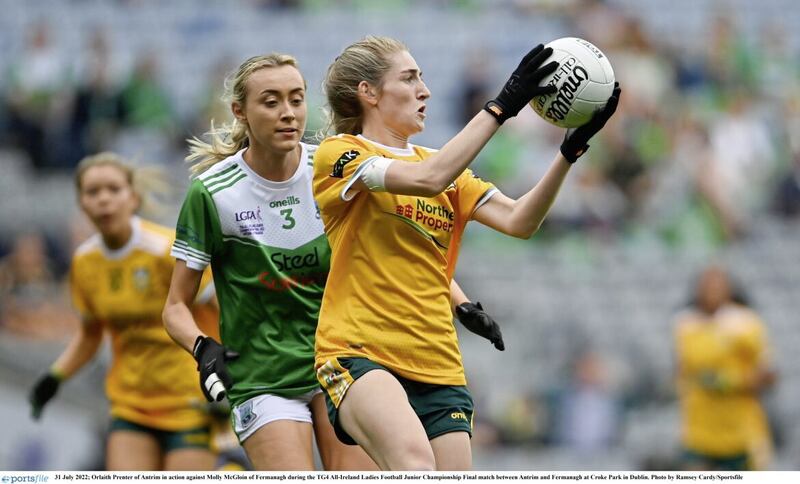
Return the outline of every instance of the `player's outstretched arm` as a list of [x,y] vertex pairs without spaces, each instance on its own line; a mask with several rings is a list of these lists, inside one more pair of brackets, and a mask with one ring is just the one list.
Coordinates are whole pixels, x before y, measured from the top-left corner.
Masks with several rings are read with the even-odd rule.
[[363,174],[371,181],[369,185],[360,179],[353,184],[349,191],[365,191],[376,187],[394,194],[429,197],[437,195],[446,189],[470,164],[504,121],[515,116],[533,97],[554,92],[556,86],[539,86],[539,81],[557,69],[558,65],[555,61],[542,66],[543,62],[552,54],[552,49],[544,47],[540,44],[530,51],[522,60],[510,77],[497,97],[489,101],[481,111],[454,137],[443,146],[438,152],[421,162],[409,162],[398,160],[392,160],[385,163],[374,163],[370,170],[379,170],[379,174]]
[[41,417],[44,407],[56,394],[62,382],[70,377],[84,366],[96,353],[103,336],[103,328],[100,322],[93,320],[84,320],[79,331],[73,338],[68,346],[44,376],[39,378],[30,392],[29,399],[31,406],[32,417],[37,420]]
[[474,219],[501,232],[516,237],[527,239],[538,230],[554,202],[571,166],[589,147],[588,142],[607,122],[616,111],[621,91],[616,83],[615,88],[605,108],[597,112],[587,124],[575,129],[568,130],[559,152],[542,178],[531,190],[517,200],[511,199],[501,193],[497,193],[474,213]]
[[232,388],[233,382],[226,368],[226,362],[238,357],[237,353],[229,350],[200,331],[190,310],[198,291],[202,277],[202,272],[188,268],[184,260],[177,260],[173,273],[169,292],[162,315],[165,328],[174,341],[192,354],[198,364],[201,388],[208,401],[221,401],[225,396],[226,390]]

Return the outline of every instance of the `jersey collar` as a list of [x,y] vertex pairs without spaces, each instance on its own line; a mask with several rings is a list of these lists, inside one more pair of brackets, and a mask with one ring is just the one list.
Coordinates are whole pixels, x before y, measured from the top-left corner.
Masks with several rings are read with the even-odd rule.
[[127,242],[123,246],[118,249],[111,249],[107,247],[101,236],[99,236],[100,240],[100,246],[105,257],[111,260],[118,260],[127,256],[139,242],[141,235],[141,219],[137,216],[133,216],[131,219],[131,225],[132,231],[131,236]]
[[264,178],[259,175],[247,164],[243,158],[243,154],[246,148],[243,149],[236,153],[237,162],[242,169],[253,180],[257,183],[267,188],[274,189],[280,189],[288,187],[298,181],[306,171],[306,162],[308,155],[305,143],[300,142],[301,151],[300,158],[296,171],[288,180],[282,181],[275,181]]
[[365,137],[361,134],[358,134],[357,137],[370,143],[397,156],[409,157],[415,155],[412,144],[407,143],[406,148],[399,148],[387,146],[377,142],[369,139]]

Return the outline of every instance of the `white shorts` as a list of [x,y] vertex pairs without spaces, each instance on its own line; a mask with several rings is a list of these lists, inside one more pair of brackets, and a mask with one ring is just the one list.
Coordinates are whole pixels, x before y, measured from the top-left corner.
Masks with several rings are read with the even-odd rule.
[[269,394],[265,394],[254,397],[237,406],[232,408],[233,428],[241,444],[260,428],[269,423],[279,420],[288,420],[312,423],[312,415],[309,403],[316,394],[321,393],[321,389],[317,388],[307,393],[294,398],[286,398]]

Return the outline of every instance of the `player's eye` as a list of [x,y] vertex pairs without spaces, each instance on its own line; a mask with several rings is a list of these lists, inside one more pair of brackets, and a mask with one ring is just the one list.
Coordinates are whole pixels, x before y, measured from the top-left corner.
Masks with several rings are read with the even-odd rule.
[[278,105],[278,101],[274,99],[269,99],[265,101],[265,105],[269,107],[275,107]]

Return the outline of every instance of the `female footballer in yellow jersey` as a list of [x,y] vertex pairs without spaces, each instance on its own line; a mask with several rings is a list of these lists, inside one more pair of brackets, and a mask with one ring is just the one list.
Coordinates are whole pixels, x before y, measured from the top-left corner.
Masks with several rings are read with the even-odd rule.
[[766,329],[756,312],[736,301],[735,289],[727,272],[721,267],[713,265],[702,270],[692,304],[676,316],[674,330],[678,391],[682,416],[683,470],[763,470],[768,462],[771,451],[771,438],[766,415],[760,400],[761,393],[774,384],[776,376],[769,363]]
[[47,374],[37,382],[30,396],[34,418],[39,418],[44,406],[55,394],[61,382],[74,374],[94,356],[106,331],[111,335],[113,361],[106,379],[106,388],[112,419],[107,445],[106,470],[204,470],[213,468],[214,456],[208,449],[210,418],[205,408],[205,399],[195,383],[196,365],[193,359],[171,340],[162,325],[161,316],[175,260],[169,255],[175,232],[142,219],[135,215],[143,200],[135,188],[135,172],[113,153],[102,153],[82,160],[78,167],[76,178],[79,204],[99,232],[77,248],[71,264],[70,282],[74,303],[82,316],[81,329]]
[[471,468],[470,436],[473,401],[468,392],[450,308],[450,287],[462,232],[471,218],[508,235],[527,239],[539,228],[571,166],[588,147],[587,142],[615,112],[620,92],[617,86],[607,104],[587,125],[568,132],[559,152],[541,181],[517,201],[505,196],[491,185],[474,176],[466,167],[505,120],[516,115],[534,96],[554,92],[554,86],[539,87],[540,80],[558,67],[554,61],[541,67],[552,51],[539,45],[526,55],[501,92],[468,125],[439,151],[409,144],[409,138],[424,129],[429,92],[413,57],[402,43],[389,38],[369,37],[346,48],[329,67],[324,85],[337,135],[322,142],[314,157],[314,193],[332,250],[329,280],[323,297],[316,337],[317,378],[326,391],[330,417],[341,440],[360,444],[383,470],[462,470]]

